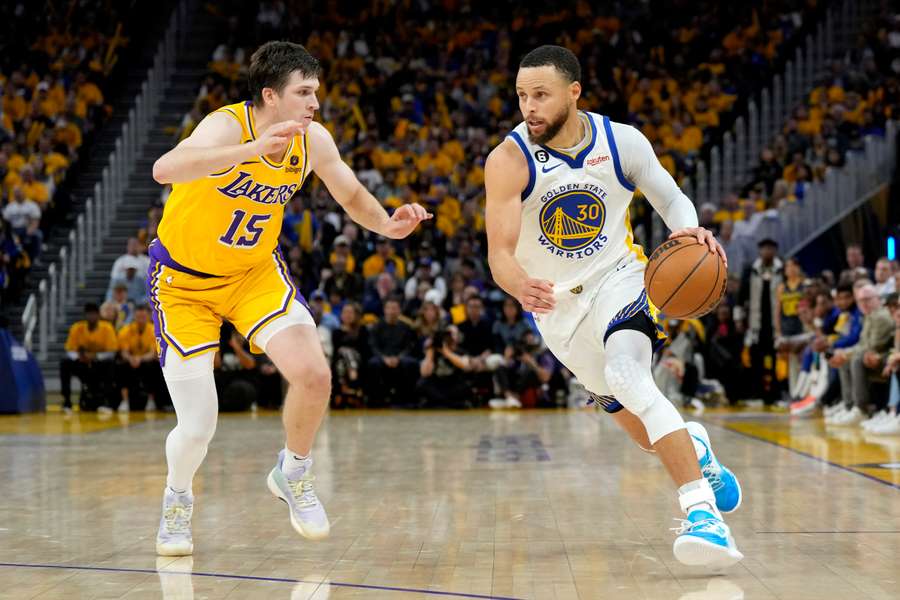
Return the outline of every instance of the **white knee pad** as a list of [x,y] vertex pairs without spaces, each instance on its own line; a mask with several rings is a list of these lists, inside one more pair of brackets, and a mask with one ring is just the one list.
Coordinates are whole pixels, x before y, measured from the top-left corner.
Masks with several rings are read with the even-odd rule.
[[606,381],[619,403],[628,410],[637,415],[643,412],[662,396],[652,379],[649,370],[632,357],[622,354],[608,358],[604,373]]
[[649,369],[630,356],[619,354],[608,359],[604,373],[607,383],[618,401],[625,408],[640,418],[647,432],[649,441],[653,444],[666,435],[685,427],[683,419],[671,402],[660,392],[652,378]]
[[170,348],[167,352],[165,364],[162,369],[166,382],[169,383],[175,381],[187,380],[199,378],[213,373],[214,358],[214,353],[210,352],[197,356],[184,359]]

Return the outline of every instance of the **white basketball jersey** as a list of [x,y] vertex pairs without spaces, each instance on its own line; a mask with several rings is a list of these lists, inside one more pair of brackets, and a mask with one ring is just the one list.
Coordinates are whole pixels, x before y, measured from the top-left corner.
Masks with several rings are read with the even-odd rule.
[[614,124],[605,116],[580,112],[589,128],[589,143],[574,155],[529,142],[526,122],[522,122],[509,135],[517,144],[525,156],[529,171],[528,185],[522,194],[523,208],[521,229],[515,256],[529,276],[553,281],[558,293],[598,280],[630,254],[642,262],[646,262],[642,247],[634,244],[628,209],[635,187],[623,174],[613,133]]

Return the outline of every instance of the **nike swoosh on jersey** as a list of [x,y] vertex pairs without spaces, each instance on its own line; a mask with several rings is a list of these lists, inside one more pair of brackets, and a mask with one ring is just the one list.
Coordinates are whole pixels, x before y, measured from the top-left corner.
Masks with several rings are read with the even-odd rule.
[[548,169],[546,165],[542,167],[542,171],[543,173],[547,173],[555,169],[563,164],[564,163],[560,162],[549,168]]

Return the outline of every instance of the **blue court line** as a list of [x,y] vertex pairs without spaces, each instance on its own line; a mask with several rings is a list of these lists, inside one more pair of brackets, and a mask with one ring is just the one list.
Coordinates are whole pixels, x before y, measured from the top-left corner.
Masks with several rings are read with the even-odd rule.
[[751,439],[767,443],[774,446],[831,466],[866,478],[870,480],[890,487],[900,491],[900,484],[896,484],[840,464],[822,458],[778,443],[758,436],[733,429],[725,425],[704,419],[704,421],[726,431]]
[[203,577],[284,583],[301,583],[327,585],[338,587],[373,590],[378,591],[389,591],[461,598],[471,598],[483,600],[525,600],[520,598],[440,591],[422,589],[335,582],[326,582],[306,581],[297,579],[228,574],[161,570],[156,569],[122,568],[48,564],[10,563],[0,563],[0,567],[48,569],[126,573],[185,575]]

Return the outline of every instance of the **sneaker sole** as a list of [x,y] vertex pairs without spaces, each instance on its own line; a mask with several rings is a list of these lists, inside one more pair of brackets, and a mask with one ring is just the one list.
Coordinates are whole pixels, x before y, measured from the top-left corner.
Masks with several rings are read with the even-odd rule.
[[723,569],[734,565],[743,559],[743,554],[736,549],[729,548],[692,536],[683,536],[676,539],[673,546],[673,552],[677,560],[681,563],[688,566],[702,566],[712,569]]
[[330,533],[330,529],[323,532],[309,532],[305,530],[301,523],[297,521],[287,499],[285,498],[270,472],[267,478],[267,485],[269,490],[273,495],[284,503],[288,507],[290,520],[291,524],[295,531],[305,538],[315,541],[321,540],[327,538]]
[[156,550],[158,556],[175,557],[192,555],[193,551],[193,543],[191,543],[186,547],[183,545],[177,545],[173,544],[166,546],[158,542],[157,541]]

